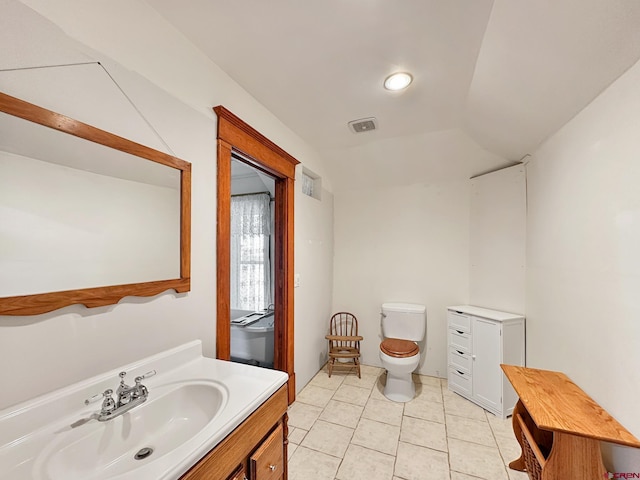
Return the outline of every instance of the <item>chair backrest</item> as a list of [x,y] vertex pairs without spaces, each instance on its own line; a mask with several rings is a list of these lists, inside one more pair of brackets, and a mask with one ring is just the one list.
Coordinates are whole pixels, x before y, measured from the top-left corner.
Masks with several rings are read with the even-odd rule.
[[[347,312],[338,312],[331,317],[330,322],[330,335],[343,336],[354,336],[358,335],[358,321],[354,314]],[[334,343],[339,347],[356,347],[358,342],[352,341],[340,341]]]

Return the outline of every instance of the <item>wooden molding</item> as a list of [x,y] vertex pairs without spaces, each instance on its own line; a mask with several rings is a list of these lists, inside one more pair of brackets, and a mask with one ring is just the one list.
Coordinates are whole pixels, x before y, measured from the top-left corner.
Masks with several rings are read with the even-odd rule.
[[56,130],[179,170],[181,174],[180,241],[180,278],[174,279],[80,289],[0,298],[0,315],[33,315],[45,313],[75,304],[82,304],[90,308],[118,303],[125,296],[152,296],[173,288],[178,293],[188,292],[190,288],[191,224],[191,164],[178,158],[126,139],[76,120],[0,92],[0,111]]
[[300,162],[266,137],[222,106],[217,106],[213,108],[218,117],[218,139],[222,140],[240,152],[254,160],[253,164],[277,177],[285,176],[289,178],[295,179],[295,166]]
[[283,189],[282,196],[286,202],[283,208],[285,211],[282,225],[286,225],[286,240],[281,243],[285,248],[279,253],[285,259],[285,264],[283,270],[283,283],[282,287],[284,326],[285,332],[281,342],[283,347],[281,351],[286,352],[286,359],[282,364],[289,366],[289,399],[291,404],[295,399],[295,389],[296,387],[294,365],[294,246],[294,179],[288,177],[282,184]]
[[217,358],[230,359],[230,204],[231,182],[231,151],[238,151],[251,165],[275,177],[275,270],[279,279],[275,283],[274,368],[288,373],[289,403],[295,400],[294,345],[294,192],[295,166],[300,162],[222,106],[218,106],[213,108],[218,116],[217,242],[217,337],[216,346]]
[[132,141],[55,112],[46,109],[0,92],[0,111],[7,113],[44,126],[118,150],[181,170],[190,170],[192,164],[178,158]]
[[190,278],[191,256],[191,164],[188,164],[181,172],[181,207],[180,226],[181,230],[180,241],[180,277],[184,279]]
[[0,298],[0,315],[36,315],[45,313],[75,304],[81,304],[90,308],[99,307],[118,303],[123,298],[129,296],[154,296],[164,291],[172,289],[179,293],[189,292],[190,288],[190,278],[184,278],[179,279],[110,286],[81,289],[47,293]]
[[224,360],[230,360],[230,245],[230,214],[231,192],[231,147],[223,141],[218,140],[217,191],[217,218],[216,233],[217,253],[216,257],[217,265],[217,298],[216,353],[217,358]]

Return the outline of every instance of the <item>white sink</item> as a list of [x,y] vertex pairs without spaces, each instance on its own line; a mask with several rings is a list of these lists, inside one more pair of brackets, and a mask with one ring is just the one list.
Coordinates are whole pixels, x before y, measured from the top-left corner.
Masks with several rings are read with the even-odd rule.
[[[143,467],[167,454],[193,437],[212,421],[225,405],[228,397],[224,387],[213,382],[189,382],[171,386],[170,390],[154,400],[150,400],[119,417],[105,422],[95,422],[91,425],[81,425],[58,433],[56,439],[49,444],[35,462],[34,477],[43,480],[66,480],[73,478],[88,480],[110,478]],[[153,452],[141,459],[135,458],[137,452],[149,453],[149,449]]]
[[[176,480],[239,425],[261,404],[287,382],[286,373],[202,357],[201,342],[196,341],[70,386],[0,412],[0,480],[100,480],[107,479],[130,480],[137,479]],[[85,407],[83,400],[98,392],[117,385],[119,371],[124,370],[135,376],[154,368],[159,373],[145,382],[149,392],[149,400],[120,416],[104,422],[98,422],[94,415],[100,408],[99,402]],[[135,458],[137,453],[145,453],[146,447],[154,451],[140,460]]]

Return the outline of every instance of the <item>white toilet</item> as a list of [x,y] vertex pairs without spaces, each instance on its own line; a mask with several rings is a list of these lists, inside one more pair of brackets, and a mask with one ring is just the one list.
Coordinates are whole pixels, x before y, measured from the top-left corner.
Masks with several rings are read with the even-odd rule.
[[415,397],[415,388],[412,377],[412,373],[418,366],[420,359],[420,350],[417,342],[424,338],[426,329],[426,307],[422,305],[403,303],[383,303],[382,308],[382,331],[384,339],[380,345],[380,358],[383,366],[387,371],[387,378],[384,394],[388,399],[398,402],[407,402]]

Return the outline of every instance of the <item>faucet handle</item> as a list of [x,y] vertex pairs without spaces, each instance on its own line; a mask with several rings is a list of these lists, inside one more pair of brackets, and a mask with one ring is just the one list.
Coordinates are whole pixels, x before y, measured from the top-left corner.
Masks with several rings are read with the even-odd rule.
[[94,395],[84,401],[85,405],[88,405],[101,399],[104,398],[102,405],[102,409],[101,414],[109,413],[115,410],[116,406],[114,399],[112,398],[113,390],[111,389],[106,389],[103,393]]
[[93,403],[113,394],[113,390],[109,389],[107,389],[102,393],[93,395],[87,399],[84,400],[84,405],[88,405],[91,403]]
[[144,379],[154,376],[157,373],[156,370],[152,370],[142,375],[135,378],[135,383],[139,385]]
[[87,399],[84,400],[84,404],[87,405],[88,405],[91,403],[93,403],[103,398],[104,397],[104,393],[100,393],[102,394],[96,394]]
[[135,377],[135,385],[132,392],[132,398],[135,399],[142,397],[146,398],[148,395],[148,390],[146,386],[142,385],[142,380],[150,377],[156,374],[156,370],[151,370],[153,371],[148,372],[141,376]]

